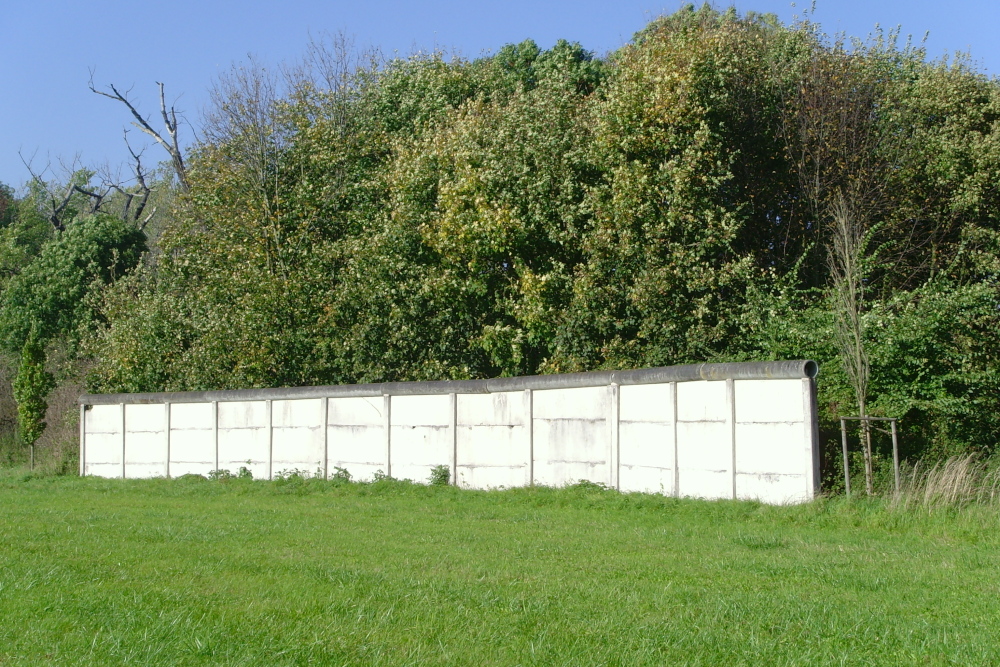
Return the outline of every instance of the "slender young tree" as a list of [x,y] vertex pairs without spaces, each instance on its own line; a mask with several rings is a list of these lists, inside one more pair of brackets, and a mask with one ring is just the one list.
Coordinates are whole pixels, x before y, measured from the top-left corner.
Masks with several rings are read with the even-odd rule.
[[[859,416],[866,418],[870,375],[870,361],[866,343],[867,332],[864,314],[866,305],[865,270],[868,231],[861,217],[853,210],[847,197],[840,195],[833,200],[830,207],[831,224],[827,260],[830,273],[830,287],[834,312],[834,336],[843,368],[855,393]],[[860,421],[865,472],[866,493],[873,494],[873,476],[871,431],[867,420]]]
[[[892,55],[896,53],[890,34],[888,41],[879,38],[869,45],[856,44],[850,53],[840,41],[829,47],[818,46],[802,72],[791,96],[786,100],[783,121],[787,157],[798,176],[801,191],[810,206],[819,241],[826,247],[826,265],[816,264],[817,272],[825,267],[834,318],[834,337],[840,361],[854,393],[859,417],[868,417],[870,363],[865,323],[866,293],[871,288],[875,233],[895,204],[891,173],[905,158],[909,133],[902,114],[888,115],[886,109],[898,107],[892,101]],[[867,493],[873,493],[872,443],[868,421],[861,419],[861,428]]]
[[36,331],[34,329],[22,349],[20,363],[13,385],[13,391],[17,406],[17,417],[20,436],[25,445],[33,445],[46,429],[45,415],[48,408],[46,397],[55,385],[53,376],[45,370],[45,353]]

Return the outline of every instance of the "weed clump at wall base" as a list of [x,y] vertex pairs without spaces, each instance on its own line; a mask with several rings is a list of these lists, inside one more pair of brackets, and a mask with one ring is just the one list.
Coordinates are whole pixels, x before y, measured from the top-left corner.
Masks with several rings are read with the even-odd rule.
[[445,465],[434,465],[427,482],[432,486],[448,486],[451,482],[451,475],[449,466]]

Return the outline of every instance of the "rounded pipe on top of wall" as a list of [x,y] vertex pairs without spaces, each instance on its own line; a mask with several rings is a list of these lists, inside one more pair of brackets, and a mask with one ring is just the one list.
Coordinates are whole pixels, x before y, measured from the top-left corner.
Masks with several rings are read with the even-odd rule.
[[79,403],[85,405],[120,404],[190,403],[259,400],[285,400],[321,398],[372,397],[387,395],[428,395],[458,393],[465,394],[607,386],[611,384],[628,385],[697,381],[816,378],[819,364],[811,360],[792,360],[788,361],[707,363],[630,370],[598,371],[563,374],[513,377],[478,380],[396,382],[347,385],[230,390],[119,394],[85,394],[80,397]]

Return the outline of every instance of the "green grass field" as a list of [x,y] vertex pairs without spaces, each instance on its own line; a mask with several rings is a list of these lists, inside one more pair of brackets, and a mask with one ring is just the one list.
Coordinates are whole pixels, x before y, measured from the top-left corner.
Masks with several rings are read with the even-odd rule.
[[275,482],[179,480],[132,481],[4,475],[0,486],[0,665],[37,664],[408,665],[705,665],[1000,664],[1000,523],[996,509],[977,507],[949,511],[893,510],[880,501],[822,500],[798,507],[770,507],[748,502],[706,502],[620,494],[591,487],[474,492],[388,481],[371,484],[339,484],[293,479]]

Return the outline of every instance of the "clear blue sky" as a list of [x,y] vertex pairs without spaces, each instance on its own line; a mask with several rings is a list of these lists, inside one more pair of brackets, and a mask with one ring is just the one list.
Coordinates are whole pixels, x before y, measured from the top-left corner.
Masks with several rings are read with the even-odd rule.
[[[120,164],[127,155],[120,134],[128,119],[123,108],[88,91],[89,70],[94,69],[96,85],[134,86],[134,95],[146,112],[157,112],[156,81],[166,82],[168,97],[196,125],[213,78],[251,52],[266,64],[297,58],[311,34],[344,31],[360,46],[377,46],[387,53],[439,48],[474,57],[530,37],[546,48],[562,37],[602,54],[620,46],[655,16],[676,10],[682,3],[650,0],[474,0],[437,2],[376,0],[287,0],[281,3],[256,0],[172,0],[168,2],[7,0],[0,14],[0,180],[16,187],[29,178],[17,152],[33,158],[37,168],[79,157],[85,165]],[[814,17],[827,31],[866,36],[874,26],[897,27],[919,39],[930,30],[927,48],[933,58],[956,50],[969,51],[987,73],[1000,75],[999,0],[819,0]],[[805,1],[795,7],[787,0],[736,0],[715,6],[776,13],[785,23],[810,5]],[[151,148],[147,156],[159,161],[164,155]]]

